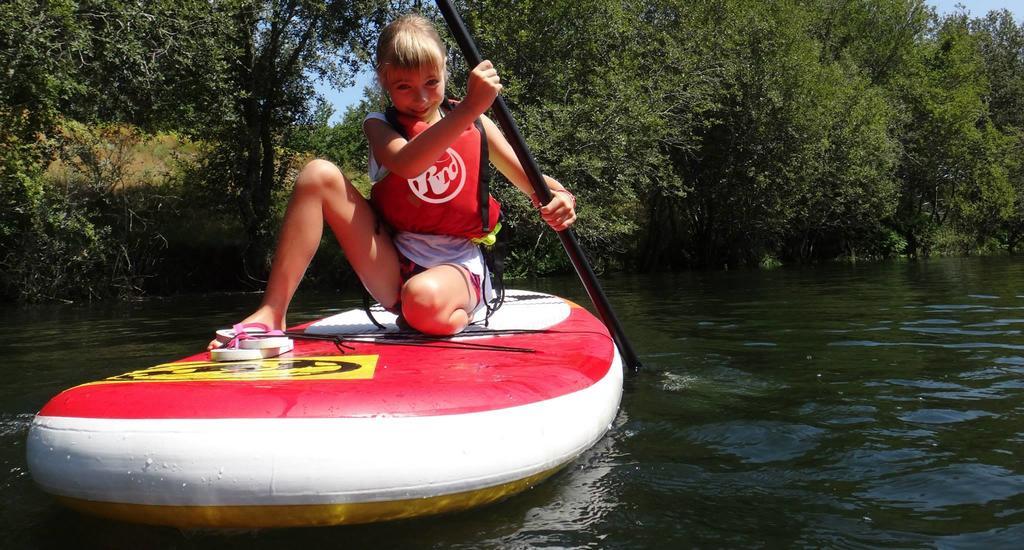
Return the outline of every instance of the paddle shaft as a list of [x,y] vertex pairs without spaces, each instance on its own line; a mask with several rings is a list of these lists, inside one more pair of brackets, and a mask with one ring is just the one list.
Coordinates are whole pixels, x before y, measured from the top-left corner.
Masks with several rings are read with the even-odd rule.
[[[589,296],[617,346],[627,367],[635,371],[642,366],[626,336],[584,253],[571,229],[556,232]],[[543,178],[543,174],[529,150],[502,97],[499,95],[492,106],[492,112],[495,120],[504,132],[517,156],[541,204],[545,205],[552,199],[552,195]],[[481,63],[483,59],[461,17],[450,0],[438,0],[437,4],[448,26],[468,63],[470,70]]]

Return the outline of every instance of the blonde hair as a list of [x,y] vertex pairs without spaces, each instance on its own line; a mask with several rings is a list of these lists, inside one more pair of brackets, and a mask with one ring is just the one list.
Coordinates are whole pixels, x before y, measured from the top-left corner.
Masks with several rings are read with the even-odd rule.
[[385,87],[388,72],[395,69],[417,69],[421,67],[428,67],[444,73],[446,65],[447,50],[436,29],[429,19],[415,14],[407,14],[387,25],[378,39],[376,51],[376,72],[381,86]]

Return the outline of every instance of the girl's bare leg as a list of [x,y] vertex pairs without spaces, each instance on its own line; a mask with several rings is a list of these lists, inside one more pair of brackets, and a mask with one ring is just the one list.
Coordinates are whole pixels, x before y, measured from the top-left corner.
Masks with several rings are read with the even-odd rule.
[[[376,233],[376,217],[369,204],[334,164],[324,160],[314,160],[306,165],[299,175],[283,221],[266,290],[259,308],[241,322],[262,322],[272,329],[285,329],[287,309],[301,279],[320,243],[325,221],[330,225],[345,253],[346,257],[374,298],[389,307],[397,302],[401,283],[397,255],[389,235],[384,232]],[[210,348],[217,346],[215,341],[210,343]]]
[[443,335],[456,334],[465,328],[470,321],[470,313],[476,308],[478,300],[468,271],[461,267],[448,264],[443,264],[429,269],[410,278],[401,289],[403,315],[411,327],[428,334]]

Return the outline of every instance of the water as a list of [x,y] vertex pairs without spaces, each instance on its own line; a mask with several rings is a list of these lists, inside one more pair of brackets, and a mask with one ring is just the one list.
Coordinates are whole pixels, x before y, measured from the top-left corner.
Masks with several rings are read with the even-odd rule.
[[[93,519],[60,508],[32,484],[24,462],[24,439],[32,415],[50,396],[69,386],[172,359],[206,342],[213,328],[237,319],[258,301],[257,295],[190,297],[101,306],[52,306],[2,311],[4,364],[0,383],[0,540],[9,548],[157,548],[428,547],[437,548],[523,547],[622,548],[793,546],[804,547],[1016,547],[1024,534],[1024,363],[1024,259],[991,258],[715,273],[609,277],[602,282],[646,368],[628,379],[620,413],[609,435],[550,481],[501,503],[466,513],[380,525],[248,532],[189,532]],[[358,305],[358,295],[302,294],[290,318],[294,323]],[[514,286],[549,291],[588,304],[578,282],[563,278],[516,282]]]

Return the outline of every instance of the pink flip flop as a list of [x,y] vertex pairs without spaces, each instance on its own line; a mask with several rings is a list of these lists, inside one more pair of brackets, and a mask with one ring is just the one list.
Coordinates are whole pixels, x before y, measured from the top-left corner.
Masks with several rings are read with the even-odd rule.
[[230,329],[222,329],[216,331],[216,340],[223,345],[233,340],[241,334],[249,335],[270,332],[269,326],[264,323],[258,322],[251,322],[249,323],[240,323],[235,325]]
[[215,361],[248,361],[274,357],[290,351],[294,348],[294,342],[280,330],[270,330],[266,324],[257,322],[234,325],[231,330],[225,329],[217,331],[217,340],[223,345],[210,351],[210,358]]

